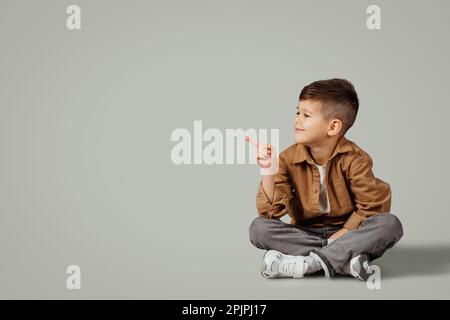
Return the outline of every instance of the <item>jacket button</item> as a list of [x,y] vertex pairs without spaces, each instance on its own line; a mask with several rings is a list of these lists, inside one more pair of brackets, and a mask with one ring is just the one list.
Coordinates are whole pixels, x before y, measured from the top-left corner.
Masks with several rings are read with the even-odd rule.
[[313,192],[316,193],[319,191],[316,189],[314,189]]

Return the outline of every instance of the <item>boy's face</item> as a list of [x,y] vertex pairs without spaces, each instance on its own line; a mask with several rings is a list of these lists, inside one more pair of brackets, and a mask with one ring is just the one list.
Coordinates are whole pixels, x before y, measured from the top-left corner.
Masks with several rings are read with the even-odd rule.
[[294,124],[295,136],[295,142],[309,146],[323,142],[327,138],[329,127],[329,123],[324,118],[321,112],[322,104],[320,101],[314,100],[300,100],[297,109],[297,113]]

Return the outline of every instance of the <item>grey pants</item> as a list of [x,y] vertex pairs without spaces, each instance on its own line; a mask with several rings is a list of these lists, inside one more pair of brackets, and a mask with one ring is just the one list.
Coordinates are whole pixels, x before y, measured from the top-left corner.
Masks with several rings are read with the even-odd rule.
[[308,255],[311,251],[317,254],[327,266],[331,276],[337,274],[348,275],[347,266],[351,258],[365,253],[371,261],[382,256],[386,250],[394,246],[403,235],[402,224],[395,215],[389,213],[375,215],[363,221],[358,229],[349,231],[343,236],[328,244],[327,240],[330,236],[341,228],[340,226],[306,227],[288,224],[278,219],[270,219],[258,217],[253,220],[249,229],[250,241],[255,247],[266,250],[273,249],[289,255]]

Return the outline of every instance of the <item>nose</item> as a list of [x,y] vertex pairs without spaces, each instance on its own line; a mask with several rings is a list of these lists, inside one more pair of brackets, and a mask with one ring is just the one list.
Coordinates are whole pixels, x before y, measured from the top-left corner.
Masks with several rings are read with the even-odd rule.
[[295,125],[297,126],[300,122],[300,115],[296,115],[295,120]]

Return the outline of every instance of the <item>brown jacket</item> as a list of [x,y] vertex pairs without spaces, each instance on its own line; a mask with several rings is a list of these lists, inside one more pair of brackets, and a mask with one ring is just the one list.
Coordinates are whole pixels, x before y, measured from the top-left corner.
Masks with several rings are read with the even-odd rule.
[[354,143],[342,136],[338,142],[326,167],[325,181],[327,189],[330,207],[330,213],[319,215],[320,174],[315,166],[308,148],[301,144],[295,144],[282,151],[279,157],[279,169],[275,177],[275,184],[272,204],[268,199],[260,181],[256,199],[256,207],[260,216],[278,219],[288,213],[291,218],[291,224],[314,226],[321,226],[330,224],[341,225],[350,230],[357,229],[365,218],[380,213],[386,213],[390,212],[391,193],[389,184],[375,177],[372,171],[372,158]]

